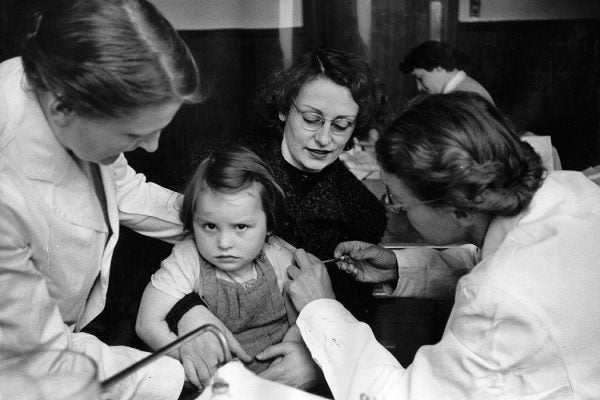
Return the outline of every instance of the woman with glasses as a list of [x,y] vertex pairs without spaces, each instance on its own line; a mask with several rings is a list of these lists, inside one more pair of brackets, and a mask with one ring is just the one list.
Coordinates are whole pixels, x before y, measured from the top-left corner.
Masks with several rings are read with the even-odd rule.
[[[319,49],[303,55],[288,68],[274,73],[259,94],[258,106],[261,125],[244,141],[269,165],[277,182],[286,194],[286,210],[280,218],[280,228],[273,232],[294,246],[307,249],[322,259],[331,259],[337,243],[349,240],[359,240],[378,243],[386,227],[385,209],[381,203],[339,160],[340,154],[352,146],[354,136],[367,134],[369,129],[380,126],[383,122],[387,100],[381,83],[367,63],[354,55],[332,50]],[[330,271],[336,296],[359,320],[368,321],[373,302],[370,285],[355,281],[333,266]],[[306,388],[312,383],[303,378],[300,369],[279,362],[279,368],[265,371],[263,376]],[[271,347],[263,356],[267,359],[289,354],[288,343]],[[294,351],[293,357],[301,357],[303,366],[312,363],[309,357]],[[192,313],[184,318],[193,322]]]
[[[382,85],[368,64],[354,55],[332,50],[317,49],[300,57],[288,69],[276,72],[260,93],[259,100],[263,124],[252,139],[259,155],[270,165],[278,182],[286,193],[287,212],[283,218],[282,237],[294,246],[307,249],[321,259],[330,259],[337,244],[349,240],[359,240],[377,243],[382,237],[386,223],[384,206],[339,160],[341,153],[352,148],[354,136],[365,137],[371,128],[378,127],[383,123],[386,100]],[[368,322],[371,294],[370,286],[356,283],[332,265],[330,271],[337,298],[359,319]]]
[[[412,224],[428,242],[438,245],[469,242],[480,249],[469,272],[460,279],[455,291],[455,304],[440,343],[420,348],[412,364],[404,368],[377,342],[369,328],[355,319],[334,297],[325,268],[317,258],[299,249],[296,254],[297,265],[287,269],[292,280],[287,289],[300,313],[297,323],[308,349],[321,368],[336,399],[396,399],[592,399],[600,393],[600,314],[597,309],[600,302],[600,245],[600,188],[579,172],[565,171],[546,172],[541,160],[529,144],[522,141],[491,103],[475,93],[458,92],[420,97],[406,107],[376,145],[378,158],[388,181],[390,193],[397,207],[402,204]],[[430,268],[426,259],[453,260],[447,254],[428,251],[421,259],[404,257],[404,251],[394,252],[360,241],[339,244],[334,255],[348,254],[351,258],[340,267],[353,273],[359,281],[388,283],[401,292],[405,286],[437,286],[438,293],[444,289],[443,261]]]

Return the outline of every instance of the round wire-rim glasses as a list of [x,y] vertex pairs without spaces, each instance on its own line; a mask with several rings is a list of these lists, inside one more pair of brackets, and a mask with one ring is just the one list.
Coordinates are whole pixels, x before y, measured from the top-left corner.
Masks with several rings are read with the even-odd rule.
[[330,129],[333,134],[340,136],[352,131],[355,125],[355,121],[341,117],[333,119],[328,119],[317,113],[310,111],[301,111],[296,104],[292,102],[293,106],[301,116],[304,122],[304,129],[311,131],[316,131],[322,128],[326,122],[331,122]]
[[393,213],[398,213],[407,212],[409,207],[417,205],[421,205],[434,203],[439,201],[439,199],[435,199],[422,201],[416,201],[409,204],[404,204],[395,202],[392,195],[388,185],[386,182],[385,187],[386,192],[384,198],[385,206],[387,210]]

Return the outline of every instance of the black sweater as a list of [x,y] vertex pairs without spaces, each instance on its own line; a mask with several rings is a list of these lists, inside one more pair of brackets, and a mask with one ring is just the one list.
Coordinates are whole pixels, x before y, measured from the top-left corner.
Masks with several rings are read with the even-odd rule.
[[[286,210],[275,233],[295,247],[304,249],[321,259],[332,259],[334,250],[338,243],[350,240],[359,240],[377,244],[382,237],[386,226],[385,208],[380,201],[338,160],[318,173],[308,173],[297,169],[284,160],[281,151],[281,135],[274,134],[248,137],[244,142],[256,152],[270,167],[276,180],[286,194]],[[371,285],[357,283],[346,274],[339,271],[334,264],[328,268],[334,291],[339,301],[359,319],[367,322],[372,304]]]

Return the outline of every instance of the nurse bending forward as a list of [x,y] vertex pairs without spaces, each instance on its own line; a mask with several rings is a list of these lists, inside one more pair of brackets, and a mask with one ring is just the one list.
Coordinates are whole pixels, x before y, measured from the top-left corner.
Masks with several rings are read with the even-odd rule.
[[[421,347],[411,365],[404,369],[375,339],[368,326],[355,320],[334,298],[326,270],[319,260],[299,249],[296,255],[297,265],[287,269],[293,281],[286,287],[300,313],[297,324],[314,359],[320,365],[336,399],[567,399],[592,399],[600,394],[600,313],[596,312],[600,301],[600,245],[600,189],[579,172],[561,171],[546,173],[537,154],[512,131],[510,126],[490,103],[474,93],[427,95],[410,102],[377,144],[377,155],[388,181],[391,199],[408,213],[408,218],[425,239],[436,245],[465,242],[481,248],[470,271],[457,282],[454,307],[441,340],[436,345]],[[455,257],[425,249],[419,261],[418,251],[392,251],[362,242],[343,242],[336,248],[335,255],[349,254],[352,260],[339,266],[363,282],[387,282],[395,286],[395,294],[445,295],[452,284],[452,270],[443,266]]]
[[[181,239],[183,230],[176,207],[179,199],[176,193],[150,183],[130,168],[122,153],[140,147],[151,152],[156,150],[161,132],[184,102],[197,102],[199,78],[194,59],[173,28],[150,3],[144,0],[56,0],[38,14],[34,28],[24,44],[21,57],[0,63],[0,361],[14,354],[36,349],[71,349],[86,353],[98,363],[100,380],[115,374],[148,354],[131,348],[107,346],[95,337],[79,331],[102,311],[105,304],[112,256],[119,234],[119,223],[144,234],[173,242]],[[176,399],[180,393],[184,377],[183,367],[173,359],[163,358],[113,387],[111,398]],[[61,368],[71,367],[64,361]]]

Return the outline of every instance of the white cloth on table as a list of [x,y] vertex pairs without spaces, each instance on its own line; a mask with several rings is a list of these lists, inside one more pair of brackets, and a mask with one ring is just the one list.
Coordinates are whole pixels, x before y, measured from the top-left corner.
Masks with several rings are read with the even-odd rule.
[[227,394],[218,398],[234,400],[325,400],[325,398],[276,382],[264,379],[254,374],[243,366],[240,361],[234,360],[219,368],[213,377],[211,383],[196,400],[206,400],[215,399],[217,396],[213,394],[213,384],[216,382],[228,384]]

